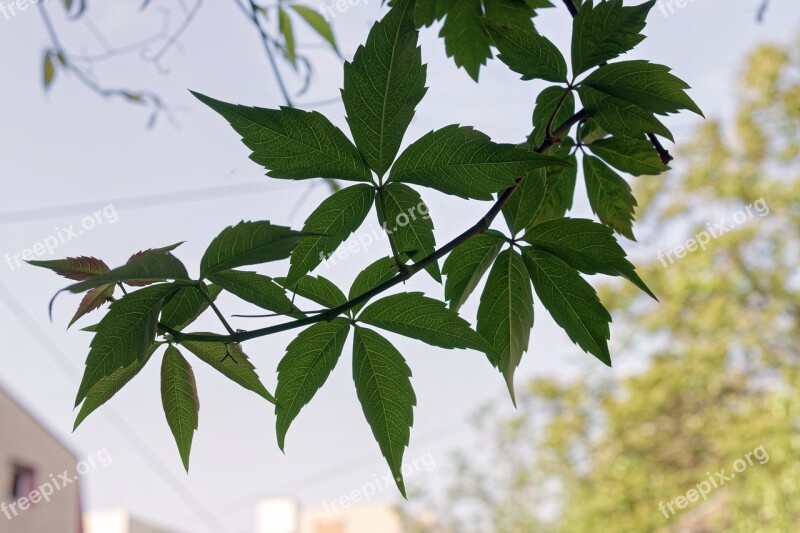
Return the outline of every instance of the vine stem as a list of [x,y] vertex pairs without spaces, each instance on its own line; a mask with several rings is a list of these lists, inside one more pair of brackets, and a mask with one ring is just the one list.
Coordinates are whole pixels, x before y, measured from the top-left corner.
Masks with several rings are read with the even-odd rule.
[[[474,225],[420,261],[410,265],[394,277],[342,305],[314,316],[285,323],[248,331],[238,331],[228,335],[188,333],[179,332],[159,323],[159,331],[171,336],[173,341],[179,343],[188,341],[201,342],[218,342],[222,343],[241,342],[332,320],[353,308],[390,289],[406,281],[431,264],[442,258],[474,236],[487,230],[522,183],[524,176],[517,179],[515,184],[501,193],[489,211]],[[549,136],[543,142],[535,151],[542,154],[556,144],[557,140],[567,134],[572,127],[588,117],[586,110],[581,110],[566,121]]]

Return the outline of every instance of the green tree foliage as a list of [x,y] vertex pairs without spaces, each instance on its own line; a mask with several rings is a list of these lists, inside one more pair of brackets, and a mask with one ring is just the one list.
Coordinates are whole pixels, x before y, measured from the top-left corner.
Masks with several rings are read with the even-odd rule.
[[[448,532],[571,532],[612,531],[616,532],[797,531],[800,525],[795,502],[800,498],[800,442],[796,436],[800,412],[800,375],[797,356],[800,343],[800,294],[797,275],[800,267],[800,84],[796,75],[800,62],[800,42],[793,47],[761,46],[749,58],[742,77],[738,112],[734,126],[725,129],[715,120],[704,125],[687,149],[688,169],[664,181],[642,180],[638,188],[643,227],[664,236],[659,242],[685,242],[684,249],[662,249],[641,265],[642,274],[662,300],[659,304],[637,295],[632,286],[605,285],[601,297],[624,326],[624,371],[616,376],[587,371],[583,377],[568,383],[541,378],[527,385],[520,397],[520,415],[500,420],[491,408],[479,416],[480,435],[493,438],[491,469],[476,468],[474,457],[458,459],[460,470],[447,509],[456,509]],[[537,241],[555,242],[548,231],[534,229]],[[596,269],[576,254],[566,261]],[[721,468],[729,479],[715,489],[708,477],[719,483]],[[690,493],[705,481],[706,497]],[[602,251],[604,269],[615,260]],[[632,271],[622,262],[619,272]]]
[[[321,114],[285,107],[270,109],[231,104],[193,93],[228,122],[252,153],[251,159],[275,179],[333,179],[355,182],[319,203],[299,231],[264,221],[245,221],[224,230],[207,246],[195,280],[174,253],[178,245],[138,253],[115,270],[90,257],[35,264],[78,281],[64,290],[74,293],[93,291],[78,312],[85,315],[105,299],[114,302],[96,327],[77,404],[84,402],[78,421],[107,401],[139,372],[161,345],[168,345],[163,371],[165,411],[185,466],[197,422],[198,401],[187,351],[238,384],[275,403],[278,444],[283,449],[290,425],[335,369],[353,329],[353,381],[367,421],[401,491],[405,493],[401,464],[409,440],[416,400],[405,359],[374,327],[445,349],[469,349],[482,352],[503,377],[514,399],[514,373],[528,347],[536,305],[550,313],[575,344],[607,365],[611,365],[609,315],[583,274],[621,275],[652,296],[619,245],[612,230],[631,238],[635,201],[626,180],[613,167],[634,175],[664,172],[669,157],[654,134],[668,135],[655,117],[684,109],[700,112],[668,67],[641,61],[608,62],[637,46],[652,1],[630,9],[617,0],[577,6],[568,0],[565,16],[576,15],[570,74],[566,57],[533,26],[532,18],[547,1],[478,0],[465,9],[461,2],[397,0],[344,68],[344,100],[350,135]],[[497,47],[500,59],[526,80],[541,79],[556,83],[535,99],[533,132],[519,132],[529,142],[501,143],[467,125],[444,125],[403,146],[410,121],[426,91],[426,69],[418,43],[418,28],[443,17],[445,49],[476,78],[479,66]],[[347,299],[340,289],[312,272],[360,227],[374,208],[387,233],[391,256],[373,263],[357,275]],[[432,216],[422,198],[428,188],[472,202],[493,202],[483,217],[452,240],[437,247]],[[240,343],[279,332],[300,330],[278,365],[278,385],[274,398],[260,382]],[[234,330],[214,302],[223,291],[271,312],[276,323],[252,330]],[[584,161],[591,203],[602,223],[564,217],[572,205],[580,158]],[[424,270],[440,283],[444,272],[444,300],[414,291],[385,294]],[[487,274],[475,328],[457,312]],[[209,309],[218,316],[225,333],[185,332],[193,320]],[[287,276],[275,280],[252,270],[262,264],[289,260]],[[595,96],[591,104],[616,133],[609,135],[586,108],[584,90]],[[618,108],[639,120],[635,125],[620,127]],[[308,311],[295,297],[325,306],[324,310]],[[508,229],[491,228],[501,212]]]

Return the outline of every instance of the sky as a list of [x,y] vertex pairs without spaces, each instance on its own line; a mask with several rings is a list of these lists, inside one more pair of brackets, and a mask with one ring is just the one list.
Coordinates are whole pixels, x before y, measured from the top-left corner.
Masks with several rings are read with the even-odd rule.
[[[113,267],[140,249],[187,241],[176,253],[195,275],[205,246],[225,227],[241,220],[267,220],[297,228],[328,192],[323,185],[268,179],[224,120],[192,98],[187,88],[224,100],[271,108],[283,103],[257,37],[231,1],[207,2],[174,49],[164,56],[159,68],[135,55],[99,64],[94,72],[105,85],[155,89],[173,109],[175,123],[161,118],[153,129],[146,128],[149,113],[141,107],[98,97],[69,76],[58,75],[49,93],[41,89],[42,54],[49,40],[35,7],[6,19],[0,14],[0,71],[5,76],[0,91],[4,105],[0,132],[3,190],[0,196],[0,256],[12,255],[62,235],[65,241],[40,259],[97,254]],[[47,302],[66,281],[34,267],[13,268],[2,262],[0,272],[0,334],[4,342],[0,382],[82,459],[106,449],[113,460],[109,467],[93,470],[82,479],[85,509],[126,508],[140,518],[183,532],[252,532],[253,506],[260,497],[293,496],[310,506],[333,500],[388,472],[356,399],[347,352],[327,383],[291,426],[284,455],[277,447],[271,405],[195,364],[201,405],[199,433],[195,436],[190,475],[184,472],[161,409],[158,364],[153,364],[73,433],[73,402],[91,335],[65,328],[79,299],[64,295],[56,301],[52,323],[47,316]],[[652,11],[646,41],[631,55],[666,64],[694,87],[690,94],[709,117],[729,117],[734,109],[735,77],[747,52],[761,42],[788,42],[800,31],[800,5],[794,0],[773,0],[762,25],[754,19],[760,0],[696,0],[661,4]],[[436,467],[418,469],[407,481],[410,490],[442,486],[449,476],[448,453],[456,447],[479,454],[481,441],[469,428],[469,414],[486,401],[501,402],[505,414],[513,411],[502,380],[480,353],[438,349],[388,334],[412,367],[418,402],[407,462],[432,457]],[[530,131],[530,112],[541,83],[521,81],[498,62],[491,62],[476,85],[446,57],[436,28],[423,31],[421,44],[428,71],[428,93],[406,135],[404,145],[434,128],[456,123],[474,126],[500,142],[520,142]],[[131,43],[162,27],[160,9],[174,4],[156,1],[142,13],[138,1],[89,2],[88,22],[66,23],[57,2],[47,4],[67,48],[86,55],[103,51],[91,29],[98,29],[115,47]],[[530,346],[518,372],[517,384],[541,374],[567,378],[581,369],[615,373],[583,353],[539,310]],[[489,204],[458,200],[427,189],[422,191],[436,226],[437,242],[444,243],[483,215]],[[306,31],[299,34],[316,69],[311,88],[298,103],[335,99],[342,84],[341,61]],[[382,11],[378,0],[363,0],[337,14],[333,24],[344,58],[350,58]],[[274,390],[276,366],[292,336],[283,333],[244,346],[270,390]],[[341,263],[316,270],[347,289],[360,268],[387,254],[385,239]],[[565,50],[569,36],[569,16],[559,7],[536,19],[538,29]],[[666,119],[680,143],[688,141],[702,118],[687,114]],[[656,235],[646,244],[627,243],[630,253],[642,255],[669,244],[670,236]],[[405,287],[442,297],[442,288],[420,275]],[[316,107],[347,132],[340,102]],[[224,296],[219,302],[226,314],[254,312],[251,307]],[[580,185],[572,216],[590,216]],[[390,486],[376,494],[376,501],[397,501],[397,492]],[[269,275],[285,275],[286,264],[273,264],[258,270]],[[463,308],[462,315],[474,321],[478,297]],[[234,326],[246,329],[260,326],[259,320],[239,319]],[[220,329],[210,318],[202,319],[196,329]],[[377,225],[373,213],[360,232],[368,233]],[[290,87],[295,92],[301,84],[287,72]],[[179,20],[175,12],[169,21],[173,29]]]

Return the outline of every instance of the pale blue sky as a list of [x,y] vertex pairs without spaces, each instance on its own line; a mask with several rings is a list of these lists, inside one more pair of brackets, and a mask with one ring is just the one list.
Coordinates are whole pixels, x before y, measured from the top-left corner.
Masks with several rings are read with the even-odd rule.
[[[59,77],[49,95],[41,90],[41,55],[47,40],[38,13],[32,8],[0,23],[3,118],[0,143],[4,185],[0,212],[84,203],[92,206],[72,215],[0,226],[0,254],[20,252],[116,199],[169,192],[251,183],[264,184],[259,193],[233,198],[139,208],[116,202],[118,221],[101,225],[58,247],[56,256],[97,254],[113,265],[140,249],[186,240],[178,254],[194,273],[204,247],[223,227],[243,219],[264,219],[298,227],[327,190],[319,186],[293,215],[299,196],[308,193],[308,183],[268,180],[223,120],[191,98],[188,88],[222,99],[266,107],[282,104],[257,38],[230,1],[208,2],[182,40],[182,50],[166,56],[167,77],[135,59],[113,63],[97,71],[105,83],[154,88],[176,107],[180,128],[163,121],[153,130],[145,129],[146,111],[133,105],[103,101],[67,76]],[[84,481],[85,508],[125,507],[144,518],[187,532],[211,531],[165,480],[169,479],[216,516],[228,532],[248,531],[258,495],[291,495],[311,505],[345,494],[387,470],[361,412],[352,386],[349,356],[344,357],[324,389],[302,413],[289,433],[286,456],[277,450],[271,406],[196,364],[201,402],[200,430],[195,439],[190,477],[184,473],[161,411],[157,364],[152,365],[108,405],[72,434],[72,404],[90,335],[64,329],[78,300],[65,295],[56,302],[54,324],[47,321],[47,301],[65,282],[45,272],[27,268],[12,270],[0,263],[0,299],[0,333],[5,342],[0,382],[37,414],[82,458],[106,447],[114,465],[91,473]],[[725,116],[732,110],[735,75],[747,50],[766,40],[785,42],[797,36],[800,8],[796,0],[773,0],[764,25],[754,22],[758,1],[694,0],[668,17],[655,9],[638,55],[669,65],[695,88],[691,94],[709,116]],[[496,398],[510,412],[502,380],[479,353],[436,349],[391,336],[412,367],[418,404],[408,460],[432,453],[439,467],[410,477],[408,487],[438,486],[446,474],[447,451],[460,444],[473,443],[466,420],[478,404]],[[471,124],[501,141],[518,142],[529,132],[532,103],[541,84],[520,81],[497,62],[484,69],[478,86],[452,64],[432,29],[422,37],[423,57],[429,65],[428,92],[406,137],[406,143],[431,129],[453,123]],[[581,366],[611,372],[578,350],[538,307],[531,347],[520,368],[518,382],[545,373],[566,376]],[[98,2],[90,2],[90,16],[114,44],[128,43],[159,22],[155,13],[138,14],[139,2]],[[446,241],[482,215],[488,205],[470,204],[425,189],[440,243]],[[364,1],[336,17],[335,28],[344,55],[350,58],[381,11],[378,0]],[[341,65],[331,53],[313,52],[317,74],[310,92],[299,101],[323,100],[335,96],[341,84]],[[276,365],[292,335],[285,334],[247,344],[246,348],[269,387],[274,390]],[[351,259],[353,263],[319,271],[347,288],[358,268],[387,253],[383,243]],[[539,29],[564,48],[569,18],[561,7],[539,18]],[[165,467],[160,475],[132,446],[117,420],[124,420]],[[84,26],[78,24],[63,33],[73,50],[98,50]],[[679,140],[687,140],[700,119],[688,114],[667,120]],[[346,129],[342,106],[336,103],[319,109]],[[421,276],[407,286],[441,296],[441,289]],[[220,303],[228,314],[252,310],[225,297]],[[574,213],[588,216],[581,188]],[[473,320],[477,298],[464,308],[464,315]],[[271,265],[263,272],[282,275],[285,265]],[[387,489],[378,498],[393,501],[397,493]],[[631,252],[650,253],[642,245],[631,244]],[[209,318],[197,328],[218,328]],[[257,323],[241,320],[235,324],[245,329]],[[45,336],[39,343],[29,331]]]

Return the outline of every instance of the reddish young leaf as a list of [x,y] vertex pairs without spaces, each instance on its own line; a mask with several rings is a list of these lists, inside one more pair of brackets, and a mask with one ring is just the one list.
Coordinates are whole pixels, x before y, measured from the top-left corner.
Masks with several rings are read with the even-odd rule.
[[50,269],[59,275],[71,280],[82,281],[92,277],[110,271],[109,267],[101,260],[93,257],[82,256],[78,257],[69,257],[65,259],[42,261],[28,261],[28,263],[34,266]]
[[68,328],[83,316],[101,307],[104,303],[108,302],[113,295],[115,288],[115,284],[107,284],[89,290],[84,296],[74,316],[70,322]]

